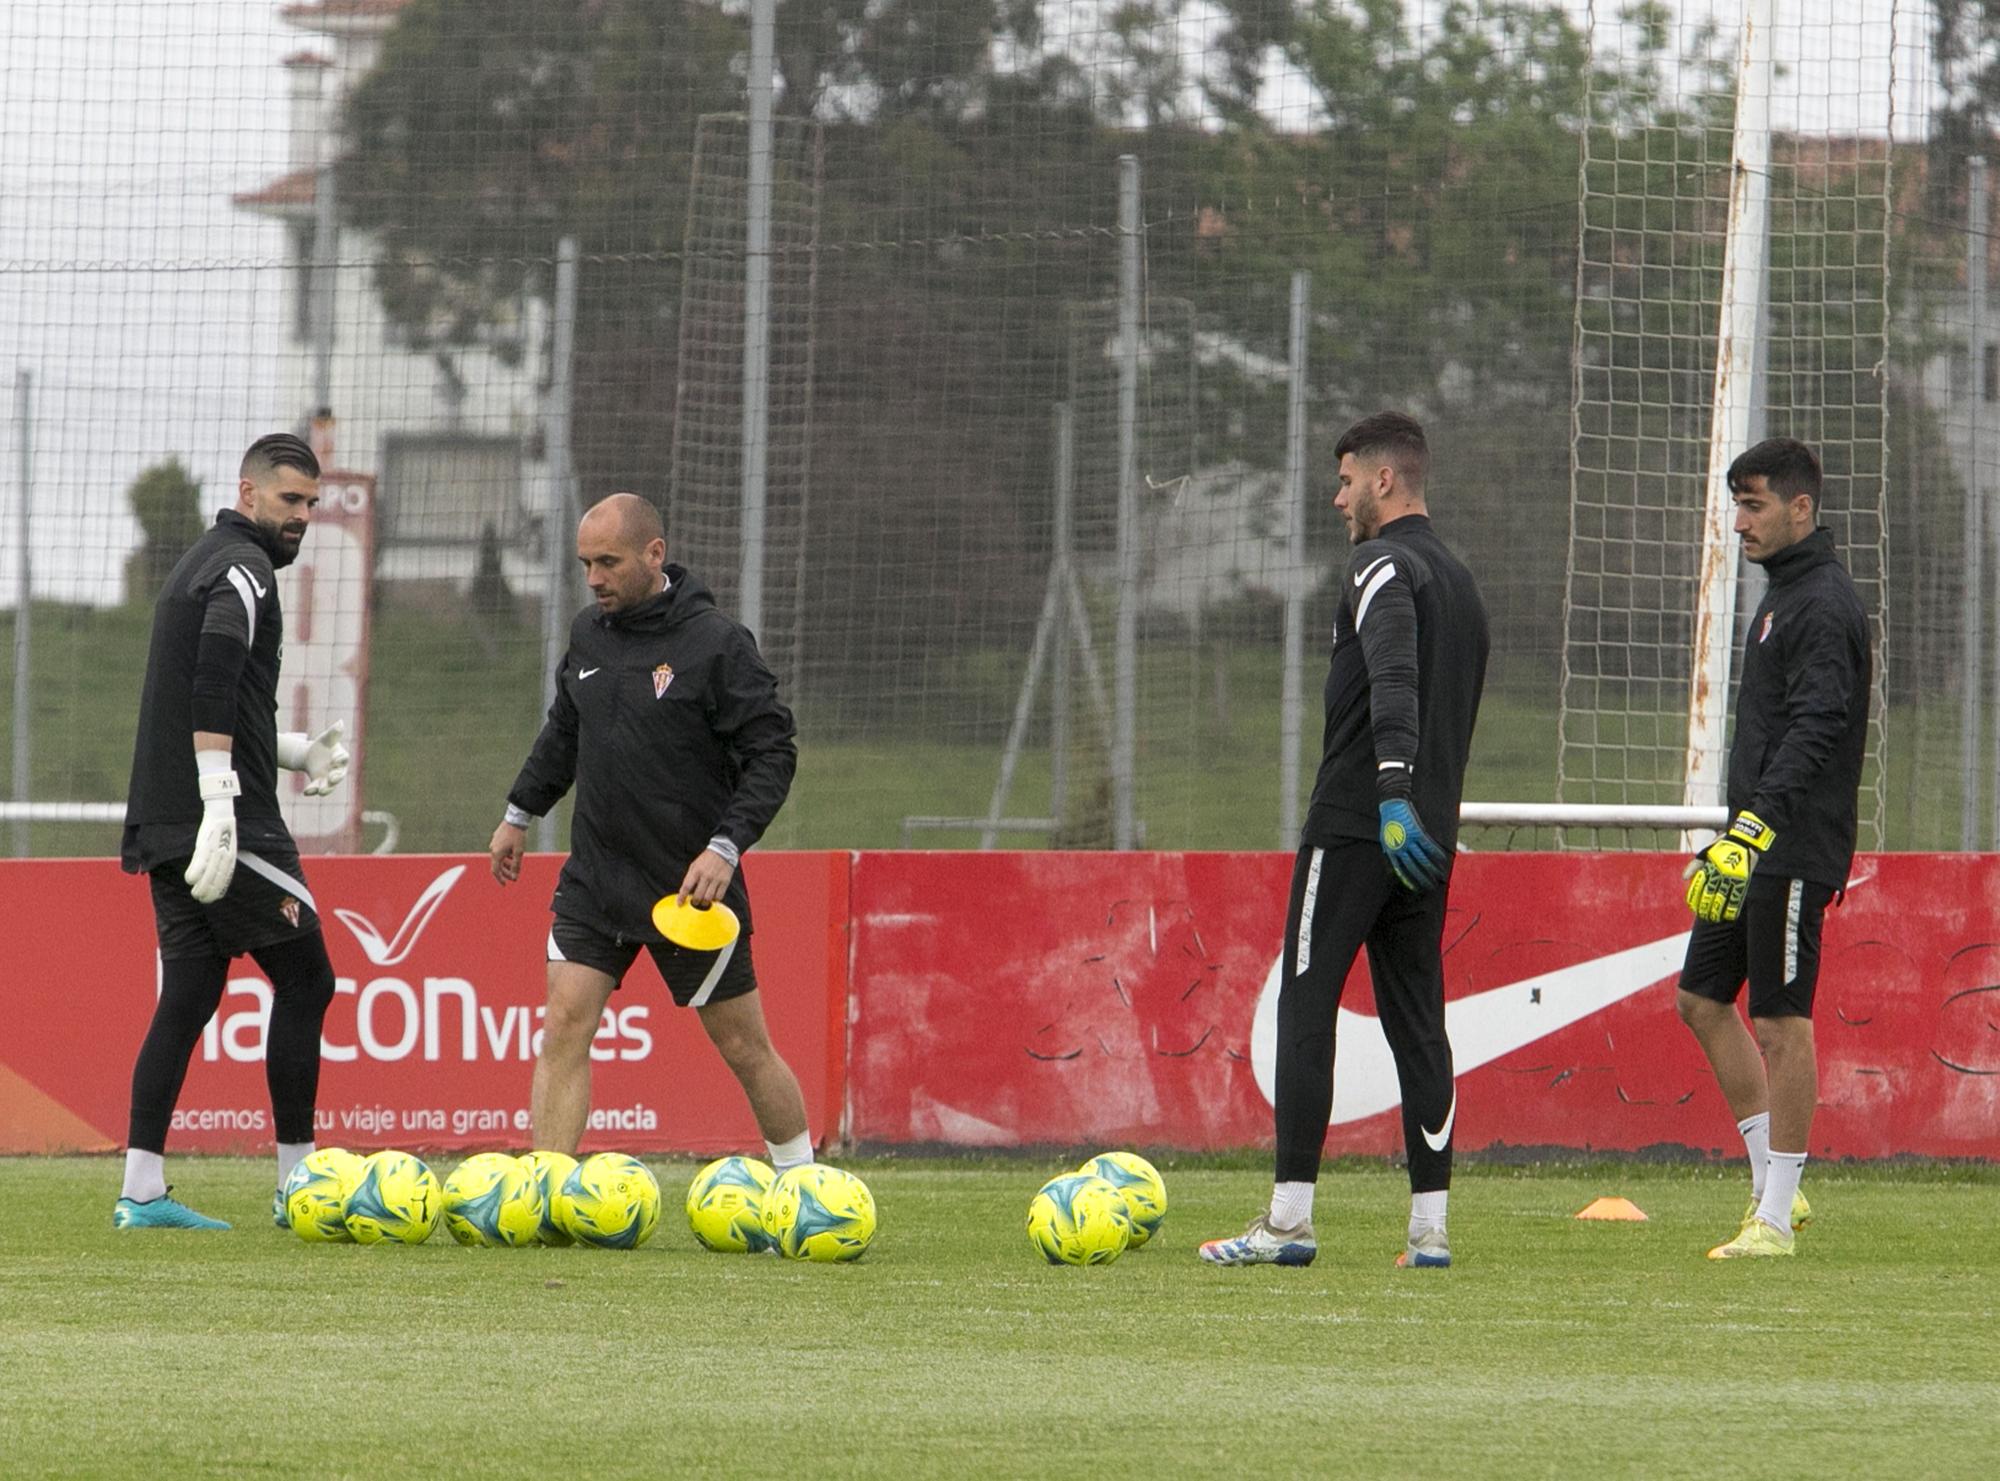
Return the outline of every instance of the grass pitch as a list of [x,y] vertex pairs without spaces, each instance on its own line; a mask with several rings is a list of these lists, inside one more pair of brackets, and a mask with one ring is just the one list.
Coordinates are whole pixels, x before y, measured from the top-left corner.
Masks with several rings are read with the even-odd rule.
[[[653,1160],[667,1200],[659,1235],[639,1252],[462,1250],[442,1232],[419,1248],[309,1246],[269,1226],[270,1163],[179,1158],[169,1166],[188,1202],[238,1224],[230,1234],[115,1233],[109,1225],[119,1168],[109,1159],[11,1160],[0,1174],[0,1475],[852,1476],[1705,1476],[1992,1475],[2000,1439],[2000,1169],[1807,1169],[1817,1217],[1794,1260],[1710,1264],[1702,1250],[1731,1233],[1748,1191],[1740,1169],[1619,1165],[1462,1168],[1453,1197],[1451,1271],[1396,1271],[1407,1189],[1400,1173],[1374,1165],[1330,1167],[1319,1188],[1319,1262],[1306,1270],[1210,1270],[1193,1257],[1199,1239],[1236,1231],[1269,1191],[1264,1162],[1163,1162],[1171,1206],[1160,1240],[1100,1270],[1044,1266],[1022,1233],[1028,1198],[1060,1162],[847,1161],[874,1189],[883,1221],[875,1246],[856,1266],[828,1267],[702,1252],[687,1233],[678,1205],[694,1164]],[[1569,1216],[1604,1193],[1627,1194],[1652,1216],[1646,1224],[1584,1224]]]

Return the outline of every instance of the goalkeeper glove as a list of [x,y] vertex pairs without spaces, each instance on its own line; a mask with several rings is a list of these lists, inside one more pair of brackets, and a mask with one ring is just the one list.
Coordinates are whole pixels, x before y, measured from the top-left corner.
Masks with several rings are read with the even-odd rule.
[[1378,802],[1379,842],[1393,872],[1406,889],[1420,894],[1442,885],[1448,876],[1449,856],[1428,834],[1410,801],[1398,798]]
[[1758,861],[1775,840],[1775,831],[1748,810],[1739,813],[1727,832],[1698,853],[1686,872],[1689,883],[1686,894],[1687,905],[1699,920],[1708,923],[1730,923],[1739,918],[1747,893],[1748,883]]
[[199,828],[192,858],[184,877],[196,902],[209,905],[221,899],[229,889],[237,861],[237,830],[233,801],[241,792],[235,771],[226,769],[203,772],[198,779],[204,814]]
[[343,743],[344,721],[335,721],[315,737],[303,732],[282,732],[277,739],[277,762],[284,769],[305,772],[307,779],[304,791],[307,796],[324,796],[343,781],[348,771],[351,759],[350,753]]

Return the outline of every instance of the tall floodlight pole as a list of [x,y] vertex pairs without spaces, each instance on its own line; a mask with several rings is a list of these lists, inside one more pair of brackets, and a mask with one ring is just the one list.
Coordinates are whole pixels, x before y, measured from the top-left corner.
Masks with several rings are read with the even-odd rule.
[[773,152],[772,110],[775,0],[751,0],[751,49],[748,80],[748,154],[742,438],[741,565],[738,617],[754,634],[762,628],[767,509],[770,346],[770,301]]
[[[1053,632],[1054,654],[1050,698],[1050,815],[1060,830],[1067,818],[1071,735],[1070,643],[1066,600],[1055,607]],[[1053,543],[1053,561],[1065,595],[1073,578],[1074,421],[1072,404],[1066,401],[1056,405],[1054,412],[1054,465],[1055,483]]]
[[1709,807],[1723,801],[1724,736],[1733,643],[1738,553],[1727,468],[1746,446],[1752,417],[1758,335],[1768,253],[1770,106],[1774,69],[1771,31],[1773,0],[1746,0],[1740,40],[1733,146],[1731,193],[1722,280],[1684,772],[1684,804]]
[[1136,658],[1140,560],[1137,442],[1141,244],[1139,159],[1134,154],[1119,157],[1120,286],[1118,308],[1119,411],[1118,440],[1117,598],[1113,736],[1110,763],[1112,792],[1114,847],[1120,850],[1135,848]]
[[1306,578],[1307,398],[1310,274],[1298,269],[1291,278],[1287,458],[1284,491],[1288,521],[1290,578],[1285,598],[1281,708],[1280,804],[1278,846],[1285,850],[1297,847],[1303,714],[1304,629],[1308,583]]
[[[324,160],[317,166],[314,199],[315,216],[312,321],[313,345],[313,406],[306,408],[307,420],[333,407],[332,368],[335,333],[336,290],[335,277],[338,259],[338,223],[335,170],[331,160]],[[330,154],[330,145],[323,141],[321,147]]]
[[[570,532],[575,513],[572,426],[574,391],[573,365],[580,249],[576,237],[565,236],[558,243],[551,337],[550,389],[546,424],[548,460],[546,503],[544,512],[543,695],[552,700],[567,647],[567,635],[573,607],[570,571]],[[557,844],[555,819],[552,811],[538,819],[535,845],[540,852],[552,852]]]
[[[12,791],[15,802],[29,802],[31,790],[30,672],[32,657],[31,624],[32,608],[30,530],[32,499],[32,373],[24,367],[17,369],[16,400],[18,479],[15,525],[17,603],[13,647],[14,669],[12,692]],[[29,851],[29,824],[17,819],[12,830],[14,855],[25,858]]]
[[[2000,569],[2000,517],[1988,518],[1985,470],[1991,465],[1991,419],[1985,411],[1988,397],[1997,393],[1987,378],[1989,336],[1987,263],[1989,236],[1987,160],[1981,155],[1970,159],[1970,212],[1968,289],[1973,351],[1969,377],[1973,414],[1967,487],[1968,508],[1978,509],[1984,536],[1977,548],[1968,547],[1968,597],[1963,605],[1975,630],[1983,626],[1988,606],[1985,582],[1986,543],[1993,543],[1996,569]],[[1984,763],[1984,718],[1987,696],[2000,696],[2000,635],[1985,649],[1992,672],[1992,685],[1986,688],[1977,670],[1968,670],[1967,696],[1981,718],[1965,767],[1968,798],[1977,798],[1980,778],[1989,770]],[[2000,848],[2000,785],[1996,785],[1991,801],[1991,830],[1987,835]],[[1971,850],[1975,843],[1968,839],[1963,846]]]
[[[1968,374],[1961,383],[1960,396],[1967,413],[1963,524],[1964,595],[1962,602],[1961,759],[1961,849],[1971,852],[1979,847],[1979,806],[1983,780],[1985,579],[1984,572],[1985,402],[1986,394],[1988,215],[1986,159],[1976,156],[1969,161],[1968,217],[1966,230],[1967,330]],[[1996,806],[2000,806],[2000,789],[1996,789]]]

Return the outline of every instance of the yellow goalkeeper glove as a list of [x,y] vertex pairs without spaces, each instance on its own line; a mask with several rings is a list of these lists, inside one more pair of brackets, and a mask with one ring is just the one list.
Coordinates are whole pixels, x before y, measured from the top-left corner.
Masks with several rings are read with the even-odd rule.
[[1748,883],[1757,862],[1775,840],[1775,831],[1748,810],[1739,813],[1727,832],[1697,854],[1685,874],[1689,881],[1686,896],[1687,905],[1699,920],[1709,923],[1732,923],[1739,917],[1747,894]]

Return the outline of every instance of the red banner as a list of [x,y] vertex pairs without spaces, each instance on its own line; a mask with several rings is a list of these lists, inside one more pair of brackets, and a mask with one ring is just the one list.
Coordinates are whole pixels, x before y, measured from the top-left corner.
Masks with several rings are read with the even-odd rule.
[[[1277,964],[1291,859],[1274,855],[992,854],[860,855],[855,866],[851,1135],[864,1142],[985,1146],[1139,1144],[1201,1149],[1269,1144]],[[1737,1152],[1733,1122],[1702,1056],[1672,1006],[1689,923],[1675,856],[1469,855],[1458,861],[1445,936],[1447,1016],[1459,1077],[1458,1144],[1632,1151],[1659,1145]],[[1828,914],[1816,1014],[1821,1102],[1811,1141],[1816,1155],[2000,1156],[2000,941],[1992,942],[2000,858],[1888,855],[1861,859],[1845,903]],[[1400,1148],[1397,1086],[1362,959],[1351,976],[1338,1025],[1330,1151],[1385,1155]]]
[[[324,1031],[318,1140],[352,1148],[526,1146],[530,1081],[543,1010],[547,908],[560,858],[530,857],[519,884],[501,890],[482,857],[366,856],[311,859],[305,864],[339,983]],[[157,962],[148,885],[107,861],[0,862],[0,1152],[102,1150],[124,1145],[131,1068],[156,1000]],[[593,1047],[594,1107],[585,1148],[706,1153],[758,1149],[762,1143],[742,1092],[690,1012],[675,1009],[643,955],[611,1002]],[[745,871],[758,906],[754,956],[772,1036],[803,1085],[815,1135],[837,1128],[843,1093],[847,854],[753,854]],[[272,1132],[262,1059],[271,988],[248,957],[235,961],[222,1002],[195,1054],[169,1139],[174,1150],[239,1151],[270,1144]]]
[[[758,902],[757,963],[775,1039],[805,1087],[815,1133],[877,1144],[1235,1147],[1269,1144],[1277,962],[1290,858],[1274,854],[1009,854],[753,854],[746,865]],[[1461,858],[1446,929],[1447,1016],[1460,1078],[1457,1145],[1738,1151],[1727,1107],[1671,1000],[1688,927],[1675,857],[1511,854]],[[478,857],[339,857],[307,861],[340,984],[326,1029],[320,1137],[329,1144],[460,1148],[524,1145],[554,857],[533,858],[523,885],[502,892]],[[1828,913],[1817,1009],[1821,1104],[1811,1144],[1815,1155],[2000,1157],[2000,857],[1888,855],[1862,858],[1844,905]],[[151,1013],[156,967],[147,888],[106,861],[0,862],[0,1152],[121,1146],[131,1064]],[[689,1013],[675,1011],[644,961],[613,1001],[596,1043],[594,1147],[709,1153],[758,1145],[742,1093]],[[240,1151],[271,1140],[261,1058],[268,987],[244,958],[194,1058],[171,1146]],[[1398,1092],[1362,963],[1351,977],[1339,1024],[1330,1151],[1386,1154],[1399,1148]]]
[[303,774],[280,773],[279,792],[286,820],[302,854],[351,852],[361,845],[361,815],[368,751],[363,730],[369,655],[369,618],[372,588],[375,478],[371,475],[328,470],[319,479],[321,501],[296,561],[277,575],[286,619],[279,729],[315,734],[337,719],[345,723],[345,740],[353,758],[345,785],[320,798],[305,796]]

